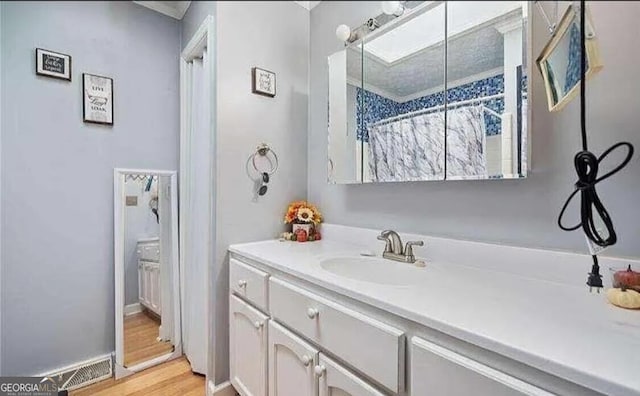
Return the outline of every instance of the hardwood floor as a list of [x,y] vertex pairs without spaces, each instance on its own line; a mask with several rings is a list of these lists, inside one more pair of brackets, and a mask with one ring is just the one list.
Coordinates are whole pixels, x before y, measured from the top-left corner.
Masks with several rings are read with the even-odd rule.
[[205,396],[205,377],[191,372],[191,368],[186,358],[183,357],[145,370],[117,381],[112,378],[69,393],[74,396]]
[[168,342],[161,342],[157,340],[160,322],[149,314],[144,312],[126,316],[124,320],[124,348],[125,352],[124,363],[125,367],[129,367],[173,351],[173,345]]

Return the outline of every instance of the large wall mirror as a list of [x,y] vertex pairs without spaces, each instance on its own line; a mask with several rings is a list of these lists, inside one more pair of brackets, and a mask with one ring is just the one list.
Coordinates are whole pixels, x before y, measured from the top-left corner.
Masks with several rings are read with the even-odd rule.
[[329,124],[328,171],[330,183],[355,183],[518,178],[526,177],[527,165],[529,112],[527,86],[530,55],[527,20],[529,4],[523,1],[503,1],[441,2],[405,2],[406,8],[401,16],[390,18],[386,15],[374,16],[376,21],[389,21],[374,29],[362,29],[344,49],[329,56]]
[[182,355],[181,336],[180,291],[178,256],[178,212],[176,171],[137,170],[115,169],[114,176],[115,300],[116,348],[115,376],[119,378]]

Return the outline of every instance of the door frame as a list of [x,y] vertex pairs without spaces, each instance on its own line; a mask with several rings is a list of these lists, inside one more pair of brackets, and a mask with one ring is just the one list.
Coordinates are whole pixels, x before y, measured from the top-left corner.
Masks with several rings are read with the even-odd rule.
[[[215,30],[214,17],[208,14],[181,53],[180,60],[180,161],[179,165],[180,177],[179,184],[180,206],[180,270],[183,329],[184,351],[191,364],[193,371],[206,374],[209,381],[213,381],[215,370],[215,341],[213,340],[214,316],[209,302],[214,299],[212,269],[215,252],[216,231],[215,222],[216,207],[215,203],[216,191],[215,179],[216,173],[215,151],[216,145],[216,82],[215,42],[214,38]],[[195,348],[188,348],[192,344],[187,333],[189,326],[184,305],[187,300],[184,294],[190,289],[185,285],[186,277],[184,272],[190,261],[186,241],[190,238],[188,225],[191,218],[204,215],[194,211],[191,202],[190,186],[194,183],[208,183],[208,200],[210,204],[207,212],[209,226],[200,232],[207,233],[207,252],[204,273],[206,282],[204,295],[200,303],[205,305],[206,317],[203,322],[206,327],[204,345],[199,345]],[[208,79],[206,88],[209,104],[209,117],[208,121],[209,137],[209,180],[195,180],[194,175],[190,173],[191,155],[190,148],[193,140],[192,105],[192,73],[191,61],[202,57],[206,49],[208,60],[204,71]],[[200,356],[194,357],[192,353],[203,353],[204,357]],[[201,366],[204,359],[204,367]]]
[[172,287],[174,315],[174,336],[173,340],[174,351],[129,367],[124,367],[124,256],[125,196],[124,181],[126,175],[146,175],[151,174],[161,176],[168,176],[170,180],[171,206],[171,215],[172,251],[173,273],[178,274],[179,259],[178,248],[178,206],[177,183],[177,172],[166,170],[134,169],[114,168],[114,259],[115,275],[114,279],[115,291],[115,342],[116,346],[114,367],[116,379],[122,378],[163,362],[180,357],[182,353],[182,344],[180,302],[180,280],[178,276],[174,276],[172,280]]

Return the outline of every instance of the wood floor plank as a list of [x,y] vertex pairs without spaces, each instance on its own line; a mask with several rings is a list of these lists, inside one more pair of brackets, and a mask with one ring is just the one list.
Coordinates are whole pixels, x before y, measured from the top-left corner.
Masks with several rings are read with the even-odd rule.
[[163,396],[169,394],[182,395],[194,389],[202,389],[204,385],[200,378],[196,378],[191,372],[187,372],[175,377],[163,380],[141,390],[130,394],[130,396]]
[[159,370],[149,373],[142,371],[135,381],[128,381],[126,380],[102,392],[95,393],[96,396],[104,396],[116,394],[112,392],[118,392],[117,394],[128,395],[143,389],[155,383],[168,378],[172,378],[188,371],[190,368],[183,365],[169,365],[160,368]]
[[146,361],[156,357],[164,355],[173,351],[173,346],[170,342],[158,341],[160,323],[158,319],[146,312],[141,312],[135,314],[126,316],[124,320],[124,353],[125,351],[124,363],[125,367],[133,366],[138,363]]
[[191,368],[186,358],[182,357],[178,359],[156,366],[117,381],[110,379],[69,393],[73,396],[187,396],[205,396],[205,377],[191,372]]
[[[126,388],[126,384],[132,382],[136,384],[142,381],[148,381],[150,377],[156,376],[160,378],[173,376],[175,372],[182,373],[188,370],[188,362],[183,358],[172,361],[156,366],[117,381],[112,378],[79,390],[72,394],[80,396],[98,395],[102,394],[107,395],[125,394],[121,392]],[[185,363],[187,367],[184,367]],[[105,391],[111,391],[105,393]]]

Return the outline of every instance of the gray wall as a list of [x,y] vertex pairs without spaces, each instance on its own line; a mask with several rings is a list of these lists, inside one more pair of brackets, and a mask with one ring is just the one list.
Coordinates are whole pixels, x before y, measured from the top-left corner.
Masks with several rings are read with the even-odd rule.
[[[309,199],[320,206],[328,222],[355,226],[398,229],[403,231],[509,244],[586,252],[584,238],[580,232],[568,233],[562,231],[555,225],[558,212],[576,179],[573,168],[573,155],[580,149],[579,130],[579,100],[574,100],[559,114],[548,114],[541,76],[536,68],[530,71],[533,104],[532,147],[533,170],[526,180],[496,181],[425,182],[364,185],[326,185],[327,133],[327,56],[344,47],[335,37],[335,26],[344,23],[354,27],[380,12],[380,2],[323,2],[311,11],[310,117],[308,182]],[[598,154],[617,141],[628,140],[640,150],[640,135],[637,124],[637,110],[640,106],[640,79],[636,78],[640,55],[637,50],[637,39],[640,35],[640,2],[590,2],[605,65],[603,71],[588,83],[588,125],[591,149]],[[639,176],[640,157],[637,153],[630,165],[622,172],[599,186],[599,192],[615,223],[620,242],[606,253],[611,255],[640,257],[640,212],[636,209],[640,198]],[[548,38],[546,27],[538,10],[534,9],[531,15],[533,19],[533,55],[535,60]],[[577,208],[567,219],[577,219]]]
[[[209,350],[208,377],[219,383],[229,380],[228,353],[228,264],[227,249],[230,244],[273,238],[283,231],[282,217],[289,201],[306,197],[307,134],[309,30],[309,12],[292,2],[259,2],[192,2],[182,22],[182,46],[186,44],[207,15],[215,16],[216,34],[217,104],[216,161],[217,165],[216,190],[216,255],[212,264],[209,288],[213,293],[210,298]],[[254,184],[248,177],[246,171],[247,160],[261,141],[270,144],[279,155],[280,165],[278,172],[272,177],[267,195],[254,200]],[[277,97],[271,98],[251,94],[251,69],[254,65],[277,72]]]
[[[2,122],[1,126],[2,252],[2,366],[4,375],[30,375],[114,351],[113,200],[113,167],[177,169],[179,133],[179,21],[128,2],[2,2]],[[114,127],[83,124],[81,72],[89,72],[114,77]],[[37,77],[34,72],[34,50],[37,46],[73,55],[73,82]]]
[[181,22],[181,48],[184,48],[199,27],[202,22],[207,15],[215,16],[216,8],[215,1],[192,1]]
[[[228,379],[228,266],[227,249],[229,244],[273,238],[284,230],[283,218],[286,207],[291,200],[306,198],[306,187],[308,95],[309,19],[308,11],[292,2],[218,2],[217,7],[217,50],[215,55],[217,63],[217,163],[217,181],[216,258],[211,279],[215,295],[210,298],[215,319],[210,340],[215,343],[215,352],[209,365],[209,375],[215,374],[216,384]],[[248,177],[245,168],[247,160],[261,142],[269,143],[279,156],[280,168],[272,177],[267,195],[254,201],[254,184]],[[277,72],[277,96],[272,98],[251,94],[251,69],[254,65]]]

